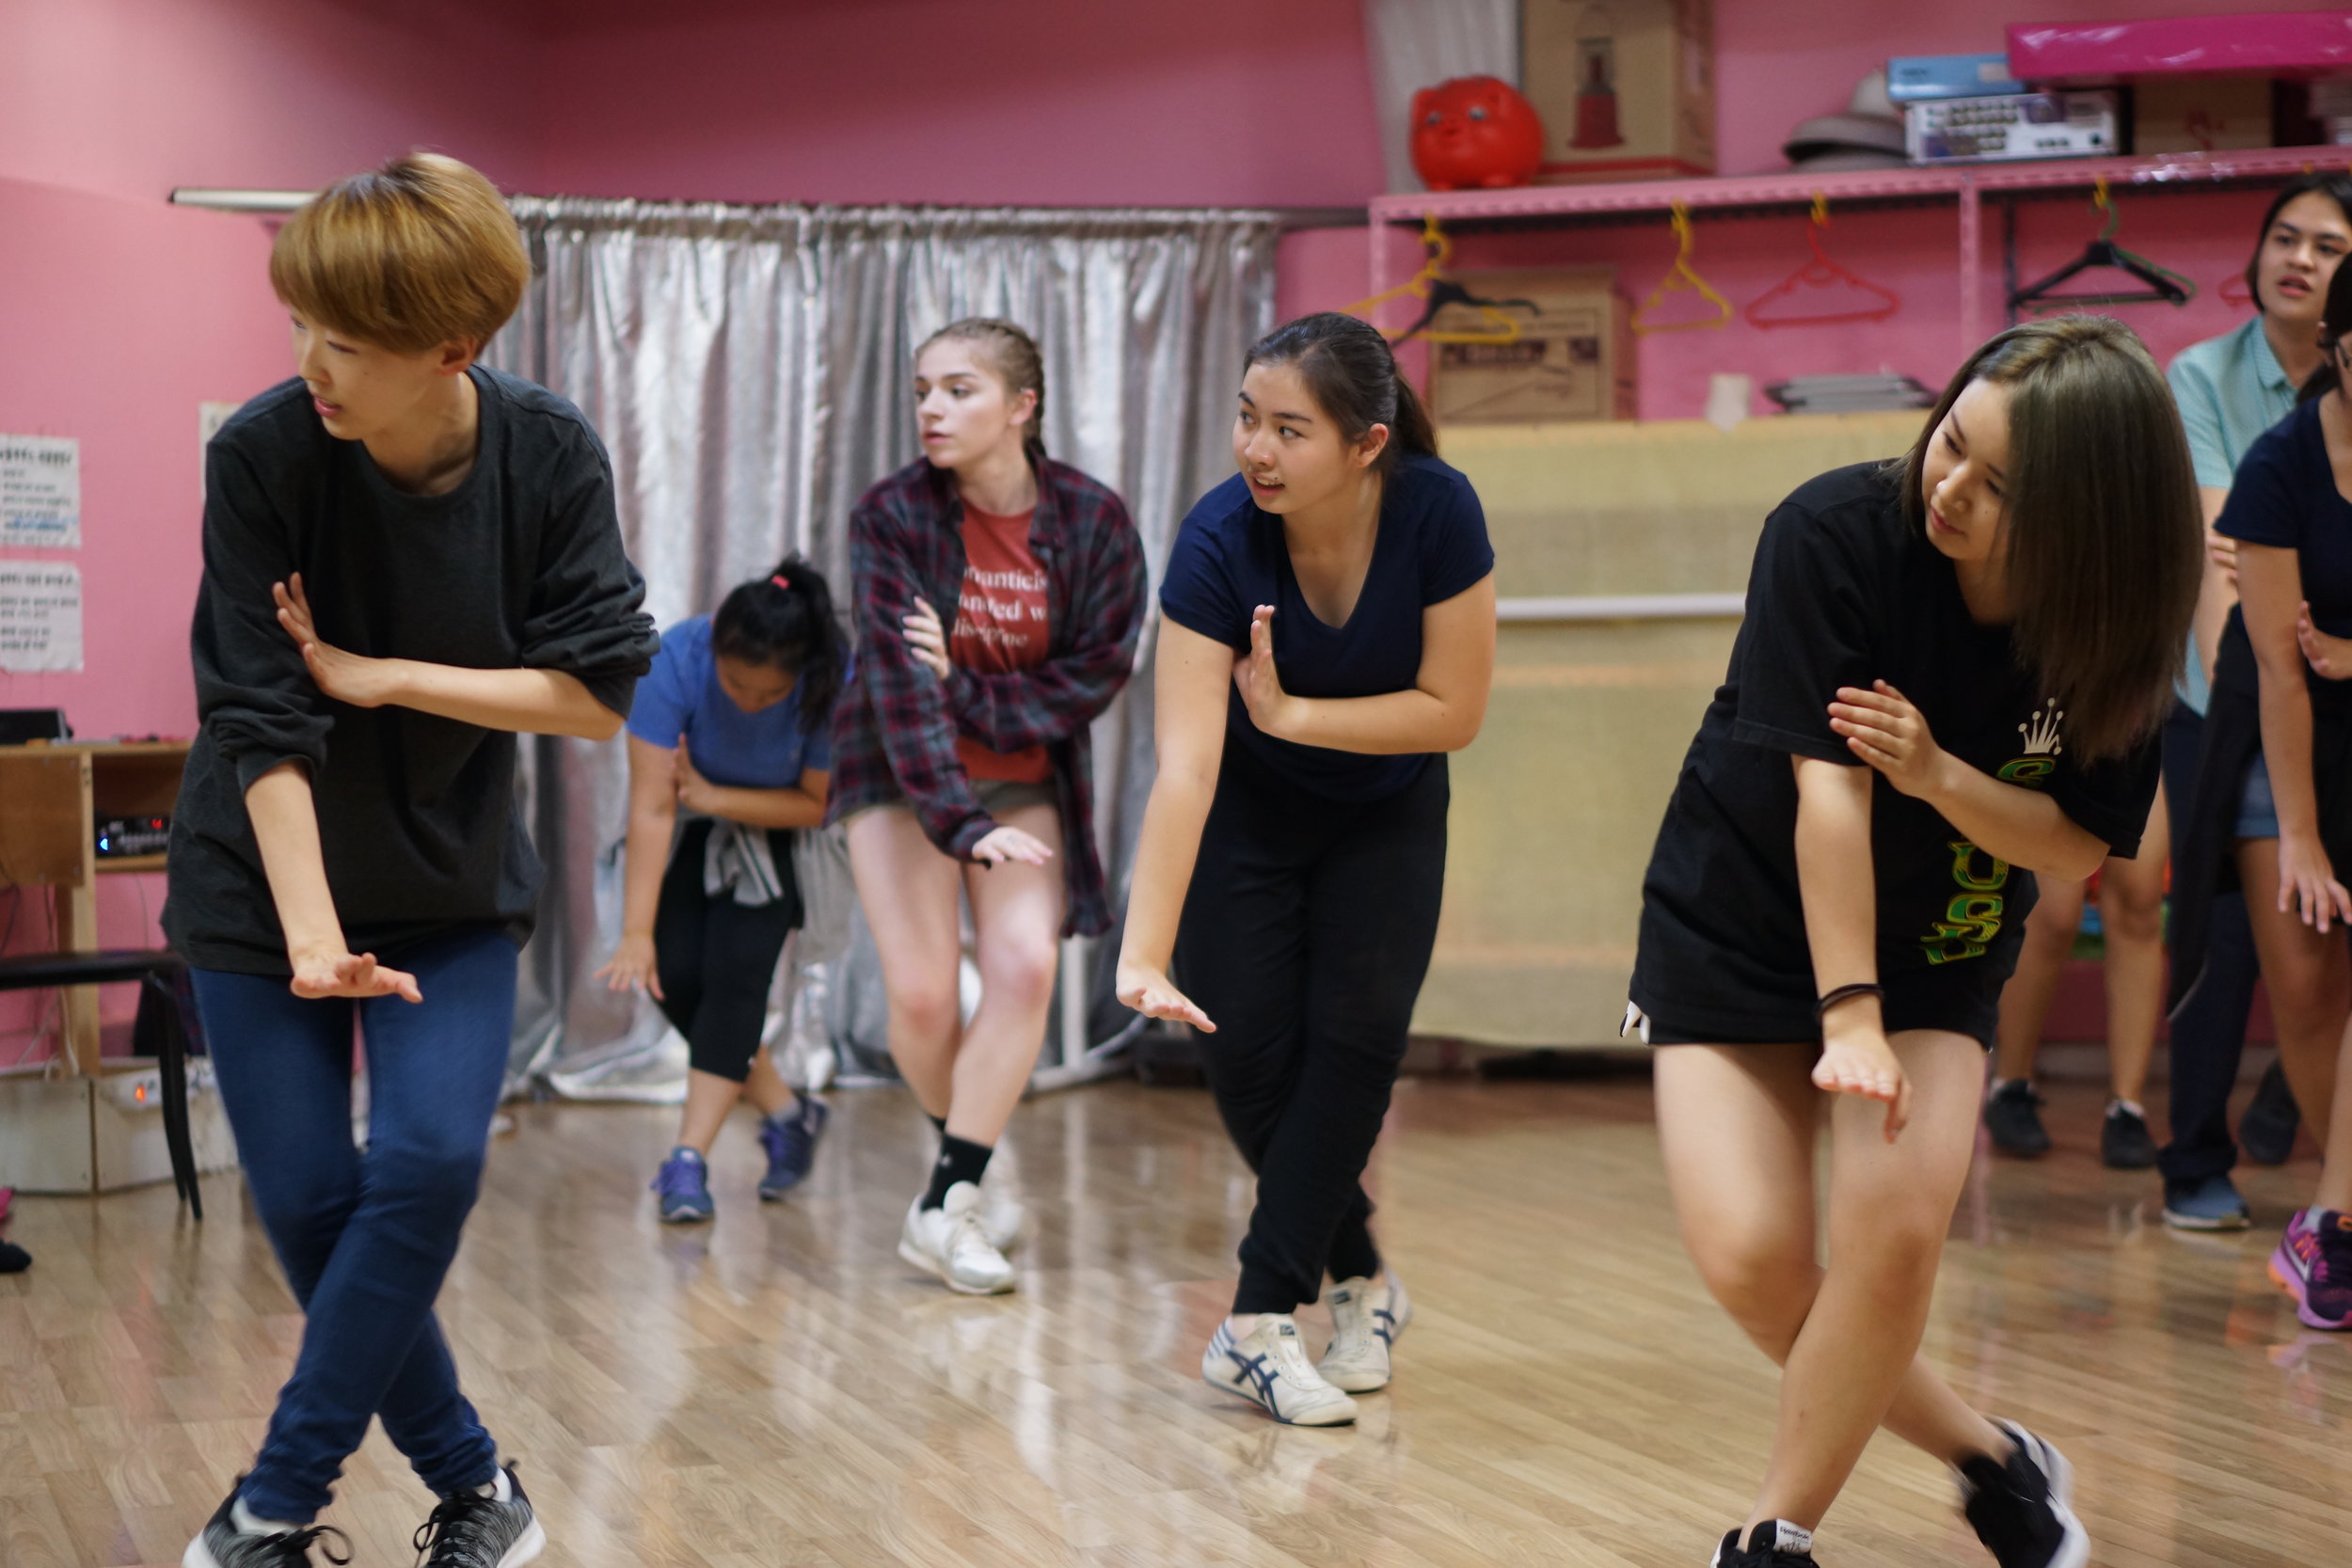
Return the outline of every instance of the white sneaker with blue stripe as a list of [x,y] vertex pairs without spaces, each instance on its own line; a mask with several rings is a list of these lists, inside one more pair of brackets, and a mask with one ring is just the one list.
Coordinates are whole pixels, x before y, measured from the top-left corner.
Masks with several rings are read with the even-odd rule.
[[1235,1338],[1228,1322],[1220,1324],[1201,1360],[1201,1376],[1208,1385],[1253,1402],[1279,1422],[1302,1426],[1329,1426],[1354,1423],[1357,1417],[1350,1398],[1325,1379],[1308,1360],[1294,1320],[1289,1314],[1261,1314],[1255,1329],[1245,1337]]
[[1333,1386],[1350,1394],[1368,1393],[1386,1387],[1391,1379],[1391,1355],[1396,1339],[1412,1319],[1412,1307],[1406,1294],[1391,1271],[1381,1283],[1360,1277],[1341,1282],[1332,1289],[1329,1301],[1335,1333],[1317,1370]]

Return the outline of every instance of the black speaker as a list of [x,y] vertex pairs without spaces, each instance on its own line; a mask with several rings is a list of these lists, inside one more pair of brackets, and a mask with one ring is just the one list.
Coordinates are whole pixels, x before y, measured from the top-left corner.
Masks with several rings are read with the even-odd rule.
[[62,708],[29,708],[25,709],[0,709],[0,745],[22,744],[36,740],[63,740],[71,738],[72,734]]

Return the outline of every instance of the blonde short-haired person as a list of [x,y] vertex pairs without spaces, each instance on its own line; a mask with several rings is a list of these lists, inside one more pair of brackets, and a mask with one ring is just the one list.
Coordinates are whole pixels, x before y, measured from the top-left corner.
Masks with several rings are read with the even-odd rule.
[[[270,278],[292,317],[296,376],[248,402],[208,447],[203,571],[191,641],[200,720],[174,819],[166,929],[185,958],[253,1201],[306,1317],[302,1344],[258,1458],[184,1552],[184,1568],[292,1568],[306,1561],[335,1478],[376,1418],[437,1498],[420,1538],[435,1568],[501,1568],[536,1557],[546,1538],[520,1487],[468,1401],[432,1308],[475,1197],[509,1053],[519,945],[532,927],[540,869],[515,803],[516,733],[614,736],[656,645],[639,578],[622,549],[606,452],[579,410],[548,391],[474,362],[518,303],[530,273],[516,227],[489,182],[450,158],[416,154],[338,182],[293,217],[275,241]],[[366,1148],[355,1149],[350,1117],[354,1021],[363,1038],[371,1093]]]

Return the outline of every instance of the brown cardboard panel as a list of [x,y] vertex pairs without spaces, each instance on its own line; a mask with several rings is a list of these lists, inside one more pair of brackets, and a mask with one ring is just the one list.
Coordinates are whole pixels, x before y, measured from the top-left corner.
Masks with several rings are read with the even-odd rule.
[[1522,14],[1523,90],[1546,124],[1545,158],[1537,182],[1642,179],[1712,172],[1715,167],[1711,0],[1525,0]]
[[2153,79],[2135,84],[2132,93],[2134,152],[2139,154],[2246,150],[2271,147],[2274,122],[2272,84],[2267,78],[2248,76]]
[[[1517,423],[1631,419],[1636,415],[1635,362],[1628,302],[1614,292],[1614,272],[1605,269],[1474,272],[1458,277],[1475,295],[1491,300],[1527,299],[1537,307],[1534,313],[1514,309],[1507,312],[1520,326],[1519,336],[1510,342],[1433,342],[1430,351],[1430,412],[1439,424]],[[1450,305],[1432,321],[1434,331],[1477,333],[1491,329],[1477,310]]]

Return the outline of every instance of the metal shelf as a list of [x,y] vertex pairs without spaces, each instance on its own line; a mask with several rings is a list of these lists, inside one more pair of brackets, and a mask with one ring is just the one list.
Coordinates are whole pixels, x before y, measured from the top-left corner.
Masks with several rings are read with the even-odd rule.
[[1383,195],[1370,201],[1369,293],[1377,296],[1398,280],[1390,272],[1383,230],[1396,225],[1420,225],[1424,218],[1470,227],[1547,227],[1618,223],[1668,214],[1675,206],[1722,216],[1773,214],[1809,207],[1818,195],[1836,206],[1954,202],[1957,219],[1957,277],[1963,353],[1984,339],[1980,209],[1986,196],[2006,201],[2039,194],[2090,189],[2104,178],[2112,187],[2181,192],[2220,189],[2341,164],[2352,170],[2352,148],[2328,146],[2217,152],[1806,173],[1803,171],[1617,183]]

